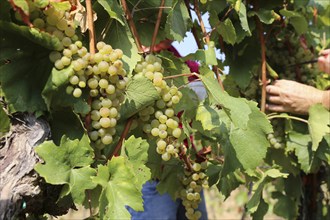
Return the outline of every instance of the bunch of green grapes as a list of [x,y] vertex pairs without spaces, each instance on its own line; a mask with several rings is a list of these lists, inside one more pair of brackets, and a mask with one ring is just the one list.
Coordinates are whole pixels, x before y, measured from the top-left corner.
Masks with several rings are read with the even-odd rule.
[[181,190],[180,195],[183,204],[186,210],[185,214],[188,219],[192,220],[196,220],[200,218],[201,218],[202,214],[201,212],[197,210],[198,206],[201,201],[201,193],[203,188],[208,188],[208,178],[206,174],[205,175],[205,171],[207,168],[207,162],[205,161],[201,163],[193,163],[192,166],[192,171],[185,171],[185,176],[182,181],[183,184],[185,188]]
[[112,49],[112,47],[102,42],[97,43],[97,48],[99,52],[90,58],[90,64],[87,68],[89,78],[87,82],[91,98],[93,98],[91,115],[92,123],[92,128],[90,135],[91,140],[95,142],[97,148],[102,149],[107,145],[112,143],[113,139],[113,135],[115,135],[117,122],[120,117],[119,113],[121,105],[125,99],[125,91],[128,80],[125,69],[123,69],[123,64],[121,60],[123,53],[120,49]]
[[163,70],[161,59],[153,55],[147,55],[143,60],[136,65],[134,78],[145,77],[152,81],[161,98],[155,102],[152,106],[149,106],[139,112],[139,119],[143,125],[143,131],[153,137],[157,138],[157,145],[156,149],[157,153],[161,154],[164,161],[168,161],[172,157],[177,157],[183,142],[177,141],[183,132],[179,126],[179,118],[175,115],[174,106],[180,101],[182,94],[175,85],[169,86],[163,77],[164,68]]
[[[77,27],[72,18],[69,10],[64,11],[62,10],[58,10],[50,5],[45,6],[41,8],[37,1],[32,1],[28,0],[29,10],[29,21],[33,27],[50,34],[59,39],[61,43],[57,48],[57,51],[61,51],[65,48],[79,39],[79,38],[76,34],[76,29]],[[19,21],[23,20],[22,19],[21,15],[17,10],[15,13],[15,18]],[[51,58],[52,61],[55,62],[55,60]]]
[[315,86],[315,80],[318,75],[318,71],[317,67],[315,63],[306,64],[298,65],[301,63],[311,61],[315,59],[313,51],[308,48],[306,48],[302,45],[300,37],[294,34],[289,35],[285,35],[282,39],[273,38],[275,39],[269,41],[267,47],[267,61],[270,66],[278,73],[280,79],[285,79],[297,81],[306,84],[310,85]]

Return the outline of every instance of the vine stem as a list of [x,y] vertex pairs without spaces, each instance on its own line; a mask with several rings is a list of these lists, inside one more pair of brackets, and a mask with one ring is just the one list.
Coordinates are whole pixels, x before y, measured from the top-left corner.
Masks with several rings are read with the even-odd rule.
[[266,117],[270,120],[276,118],[280,118],[291,119],[302,122],[308,124],[309,124],[307,120],[297,117],[293,116],[281,115],[274,115]]
[[128,119],[124,129],[121,135],[120,139],[117,144],[112,154],[109,155],[106,161],[111,160],[111,159],[114,155],[116,156],[120,150],[122,146],[123,141],[126,137],[131,127],[133,121],[133,117],[132,117]]
[[[195,11],[197,15],[201,28],[201,29],[203,33],[204,38],[207,44],[211,43],[210,42],[210,36],[207,32],[202,18],[201,13],[199,9],[198,0],[194,0],[194,5]],[[213,72],[215,73],[219,84],[223,91],[224,91],[224,87],[219,73],[218,68],[215,64],[212,68]]]
[[188,157],[186,153],[182,147],[180,148],[181,150],[181,157],[186,165],[189,171],[192,171],[193,170],[192,165],[190,162]]
[[[266,100],[266,87],[268,83],[267,81],[266,70],[266,49],[264,35],[263,26],[259,19],[260,18],[256,18],[257,30],[258,30],[261,47],[261,57],[262,61],[261,66],[261,82],[262,86],[261,103],[261,111],[264,112],[265,112]],[[257,4],[256,5],[256,9],[259,10],[259,8]]]
[[[197,31],[194,25],[192,27],[192,33],[196,42],[197,45],[199,49],[202,49],[202,47],[201,43],[198,38]],[[190,5],[188,4],[190,4],[189,0],[185,0],[185,4],[188,11],[189,16],[192,21],[192,15],[190,9]]]
[[181,77],[187,76],[187,77],[195,75],[191,73],[187,73],[185,74],[181,74],[173,75],[164,77],[162,78],[166,80],[167,79],[171,79]]
[[143,49],[142,48],[140,39],[135,25],[133,19],[132,15],[127,5],[127,4],[126,0],[121,0],[122,7],[123,7],[126,18],[126,20],[127,20],[133,36],[138,50],[141,53],[143,53]]
[[158,13],[157,19],[154,31],[153,33],[151,46],[150,51],[152,53],[154,52],[154,48],[156,41],[157,36],[160,24],[163,10],[164,9],[165,1],[166,0],[162,0],[160,6]]
[[92,2],[92,0],[86,0],[87,19],[87,21],[89,32],[89,48],[90,52],[92,55],[95,54],[95,33],[93,17]]

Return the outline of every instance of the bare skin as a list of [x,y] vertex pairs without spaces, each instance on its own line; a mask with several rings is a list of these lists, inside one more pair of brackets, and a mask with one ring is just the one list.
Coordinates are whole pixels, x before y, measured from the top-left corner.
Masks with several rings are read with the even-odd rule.
[[[328,109],[330,109],[330,91],[323,91],[307,85],[288,80],[276,80],[273,84],[266,87],[268,104],[266,104],[266,109],[270,111],[277,112],[287,112],[304,115],[308,114],[309,107],[315,104],[319,103]],[[321,52],[321,55],[318,59],[318,64],[320,71],[330,74],[330,48]]]

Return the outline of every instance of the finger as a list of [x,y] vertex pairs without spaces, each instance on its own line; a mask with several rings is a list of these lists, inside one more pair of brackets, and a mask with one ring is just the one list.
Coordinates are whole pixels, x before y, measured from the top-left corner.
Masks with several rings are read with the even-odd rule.
[[267,87],[266,85],[266,92],[272,95],[279,95],[280,93],[280,88],[276,86],[272,85],[268,85]]
[[330,49],[328,49],[320,51],[320,55],[324,55],[323,56],[330,54]]
[[281,97],[279,96],[267,96],[268,101],[274,104],[282,104],[283,103]]
[[280,105],[266,104],[266,109],[273,112],[288,112],[288,111],[284,106]]

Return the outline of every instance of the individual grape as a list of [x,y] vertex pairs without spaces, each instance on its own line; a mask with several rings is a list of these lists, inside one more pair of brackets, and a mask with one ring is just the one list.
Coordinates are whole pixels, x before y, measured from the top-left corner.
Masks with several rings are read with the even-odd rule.
[[166,152],[163,154],[162,154],[161,158],[162,156],[162,160],[166,161],[170,160],[171,156],[171,155]]
[[56,61],[61,59],[61,53],[57,51],[53,51],[49,54],[49,58],[51,62],[55,63]]
[[107,80],[105,79],[100,79],[99,84],[100,88],[106,89],[107,88],[109,84]]
[[111,123],[110,118],[101,118],[100,120],[100,124],[103,128],[107,128],[110,127]]
[[159,129],[157,128],[152,128],[151,133],[154,137],[157,137],[159,134]]
[[67,27],[66,27],[65,31],[64,31],[67,36],[69,37],[73,37],[75,34],[75,29],[73,27],[69,26]]
[[111,142],[112,144],[113,139],[112,135],[108,134],[105,134],[101,139],[102,143],[106,145],[110,144]]
[[56,60],[54,65],[55,67],[56,68],[60,70],[64,68],[64,66],[61,60],[61,59],[57,60]]
[[172,131],[172,135],[177,138],[179,138],[180,137],[182,132],[180,128],[176,128]]
[[79,88],[75,88],[73,91],[73,95],[75,98],[79,98],[82,94],[82,90]]

